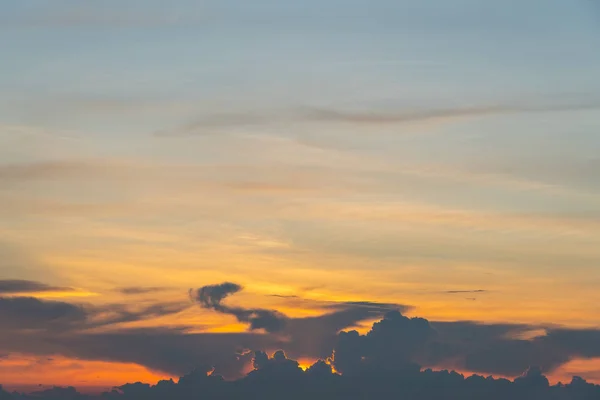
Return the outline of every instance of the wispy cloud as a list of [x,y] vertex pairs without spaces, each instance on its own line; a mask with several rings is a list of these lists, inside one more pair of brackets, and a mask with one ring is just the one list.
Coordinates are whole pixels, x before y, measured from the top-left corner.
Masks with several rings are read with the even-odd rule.
[[117,289],[118,292],[122,294],[129,295],[134,295],[147,294],[167,291],[170,289],[163,287],[123,287],[125,288],[121,288]]
[[274,111],[250,111],[243,113],[227,113],[207,115],[198,118],[192,122],[170,130],[163,130],[155,132],[155,136],[164,137],[172,137],[211,133],[216,129],[228,128],[244,126],[269,125],[285,123],[334,123],[349,124],[361,126],[386,125],[410,123],[447,122],[458,120],[504,114],[558,112],[596,109],[600,108],[600,101],[588,100],[578,102],[551,104],[522,104],[467,106],[463,107],[414,110],[404,109],[394,111],[350,110],[342,110],[314,107],[300,107],[296,109]]
[[43,283],[33,281],[25,280],[0,280],[0,294],[30,293],[43,292],[59,292],[74,291],[75,289],[69,287],[48,285]]

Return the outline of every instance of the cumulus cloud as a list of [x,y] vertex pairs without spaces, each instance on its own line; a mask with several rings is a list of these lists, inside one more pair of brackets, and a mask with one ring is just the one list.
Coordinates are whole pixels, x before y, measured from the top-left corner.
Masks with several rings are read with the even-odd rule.
[[374,369],[380,371],[385,371],[403,369],[420,369],[414,362],[415,355],[419,353],[430,338],[434,335],[434,331],[426,320],[419,318],[407,318],[397,311],[393,311],[386,314],[383,320],[375,323],[369,333],[363,337],[355,331],[339,333],[338,341],[333,351],[333,364],[337,370],[343,373],[354,374],[362,373],[365,368]]

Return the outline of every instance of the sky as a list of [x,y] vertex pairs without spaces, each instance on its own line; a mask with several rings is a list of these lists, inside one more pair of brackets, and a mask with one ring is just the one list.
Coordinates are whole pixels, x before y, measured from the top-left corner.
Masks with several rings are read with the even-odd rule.
[[[447,357],[411,353],[421,366],[513,378],[536,363],[553,383],[578,375],[600,384],[600,78],[600,7],[595,0],[312,0],[298,1],[9,0],[0,2],[0,329],[0,383],[10,388],[61,385],[102,389],[137,381],[155,383],[205,366],[232,378],[253,369],[247,351],[230,363],[238,349],[274,352],[280,348],[304,366],[330,355],[340,331],[355,329],[364,335],[391,310],[426,319],[445,342],[482,336],[493,349],[476,357],[469,348]],[[526,360],[493,359],[499,347],[535,346]],[[539,359],[538,342],[562,352],[555,360]]]

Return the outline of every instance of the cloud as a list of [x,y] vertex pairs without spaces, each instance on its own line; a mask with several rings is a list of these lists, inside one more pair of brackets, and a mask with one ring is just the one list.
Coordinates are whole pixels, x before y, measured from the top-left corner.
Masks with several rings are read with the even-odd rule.
[[235,378],[240,377],[245,366],[245,359],[237,358],[242,350],[252,348],[271,348],[277,344],[271,336],[252,333],[234,333],[230,334],[212,333],[188,333],[186,328],[145,328],[143,329],[124,329],[103,333],[82,333],[54,339],[44,345],[46,351],[54,351],[58,348],[66,349],[66,356],[86,359],[140,364],[153,370],[175,375],[181,375],[196,369],[205,373],[215,367],[229,373],[228,377]]
[[[600,357],[600,330],[591,329],[583,330],[533,326],[521,324],[482,324],[474,322],[457,321],[453,322],[432,322],[417,318],[407,318],[396,311],[387,314],[383,320],[374,324],[372,329],[367,335],[359,335],[357,331],[341,332],[338,336],[334,350],[333,364],[337,370],[355,373],[367,369],[385,370],[403,368],[411,369],[418,365],[435,366],[505,376],[516,376],[533,365],[537,366],[545,373],[552,372],[572,359]],[[521,338],[541,330],[543,331],[528,339]]]
[[0,280],[0,295],[10,294],[25,293],[54,292],[59,292],[74,291],[73,288],[57,286],[53,286],[33,281],[25,280]]
[[121,288],[117,289],[118,292],[122,294],[129,295],[135,295],[153,293],[160,292],[168,290],[168,288],[160,287],[123,287],[125,288]]
[[221,313],[233,315],[241,322],[249,323],[251,330],[263,329],[269,332],[276,332],[283,329],[288,318],[276,311],[256,308],[229,307],[220,303],[227,297],[242,290],[241,286],[234,283],[227,282],[222,284],[206,286],[196,290],[190,290],[190,297],[204,308],[211,309]]
[[[409,307],[401,305],[358,301],[322,304],[324,315],[301,318],[288,317],[273,310],[234,307],[224,304],[227,297],[240,292],[243,287],[234,283],[222,283],[191,291],[192,299],[203,307],[234,316],[248,325],[249,331],[238,333],[192,333],[192,326],[133,329],[122,324],[180,312],[190,304],[160,303],[149,306],[118,304],[99,306],[83,305],[21,297],[0,298],[0,354],[18,353],[45,356],[59,355],[69,358],[112,362],[133,363],[158,371],[174,375],[183,375],[194,369],[205,375],[208,371],[233,379],[241,378],[251,363],[251,350],[266,352],[280,349],[284,351],[269,365],[288,358],[326,360],[328,365],[318,364],[312,371],[323,378],[325,371],[332,368],[348,377],[387,377],[418,374],[422,367],[445,368],[504,376],[518,376],[533,365],[542,373],[551,373],[572,360],[600,358],[600,329],[578,329],[520,324],[484,324],[466,321],[440,322],[402,315]],[[362,322],[377,320],[368,333],[362,335],[355,331],[347,331]],[[274,323],[264,315],[273,315],[282,322]],[[285,377],[296,376],[296,372],[291,373]]]
[[344,122],[356,124],[392,124],[414,122],[425,122],[433,120],[483,116],[514,111],[514,108],[502,106],[484,106],[482,107],[471,107],[459,108],[439,109],[416,111],[403,111],[387,113],[361,112],[342,112],[333,110],[321,109],[309,109],[305,114],[308,118],[324,122]]
[[[294,357],[325,358],[330,356],[339,331],[357,325],[360,321],[378,318],[392,308],[407,308],[402,306],[364,302],[330,303],[323,304],[326,314],[317,317],[291,318],[271,310],[247,309],[225,306],[222,302],[227,296],[240,290],[242,286],[234,284],[222,284],[205,287],[193,292],[201,305],[227,313],[234,312],[244,322],[249,323],[250,332],[225,334],[195,333],[187,332],[193,327],[166,328],[128,329],[122,324],[179,312],[190,304],[168,303],[142,307],[124,304],[98,306],[80,305],[23,298],[9,299],[0,304],[0,348],[0,352],[12,353],[61,354],[67,357],[95,360],[136,363],[152,369],[173,374],[183,374],[195,368],[206,370],[213,368],[229,377],[240,377],[249,360],[247,349],[283,349]],[[264,315],[273,315],[286,323],[271,321]],[[262,334],[252,332],[261,328],[273,334]],[[13,303],[31,304],[27,307],[23,306],[17,307]],[[24,331],[21,327],[34,328]]]
[[194,295],[192,290],[190,290],[190,295],[204,307],[214,309],[220,312],[224,312],[224,306],[221,305],[221,301],[228,296],[242,290],[241,286],[234,283],[226,282],[221,284],[205,286],[197,290],[196,294]]
[[78,305],[60,301],[51,301],[30,297],[0,297],[0,328],[7,333],[20,333],[25,330],[39,330],[51,332],[66,331],[76,332],[94,328],[114,326],[118,324],[138,321],[179,313],[190,306],[185,303],[159,303],[143,307],[134,307],[122,304],[110,304],[99,306],[85,305]]
[[407,318],[397,311],[387,313],[384,319],[374,324],[370,332],[366,336],[361,336],[355,331],[340,333],[337,344],[333,351],[333,358],[332,363],[337,371],[348,374],[362,374],[365,368],[381,371],[412,369],[419,369],[419,366],[415,364],[413,358],[434,334],[434,331],[426,320],[419,318]]
[[296,295],[284,295],[274,294],[270,294],[269,297],[274,297],[288,299],[296,299],[300,297]]
[[600,330],[596,329],[574,329],[557,328],[553,329],[549,329],[546,335],[536,339],[542,342],[549,347],[559,347],[570,353],[583,358],[593,358],[600,357]]
[[323,309],[333,311],[320,316],[289,319],[283,334],[287,337],[288,341],[283,348],[294,357],[300,357],[325,358],[329,357],[338,339],[338,335],[342,330],[354,327],[361,322],[378,319],[391,310],[409,310],[408,306],[392,304],[382,304],[366,302],[343,302],[343,303],[324,304]]
[[[196,290],[190,290],[190,297],[204,308],[235,316],[240,322],[249,323],[250,330],[263,329],[268,332],[273,333],[277,332],[292,338],[291,342],[302,348],[305,355],[307,351],[312,355],[323,356],[323,349],[330,350],[333,339],[340,330],[355,325],[360,321],[381,317],[386,312],[392,310],[406,310],[410,307],[394,304],[390,304],[366,302],[317,302],[317,305],[326,310],[336,310],[318,317],[290,318],[275,310],[252,308],[232,307],[221,303],[228,297],[243,290],[243,286],[230,282],[226,282],[215,285],[208,285]],[[297,349],[293,349],[294,354],[303,354]],[[312,332],[308,336],[307,332]],[[318,337],[318,341],[314,340]]]
[[417,110],[406,109],[378,112],[368,110],[364,111],[343,111],[332,109],[313,107],[302,107],[291,110],[283,110],[267,112],[253,111],[242,113],[227,113],[208,115],[199,118],[195,121],[170,130],[163,130],[153,133],[159,137],[172,137],[209,134],[215,130],[231,128],[241,126],[260,126],[287,123],[313,122],[351,124],[361,126],[384,125],[415,123],[446,122],[464,119],[515,113],[538,113],[558,111],[571,111],[595,109],[600,108],[600,101],[594,100],[585,100],[576,102],[551,104],[547,103],[532,104],[518,103],[502,105],[489,105]]
[[123,323],[127,323],[169,315],[176,314],[190,307],[188,304],[181,302],[173,302],[169,303],[158,303],[143,307],[133,307],[127,304],[112,304],[100,306],[89,306],[85,309],[88,313],[88,322],[89,327],[107,326]]
[[487,292],[487,290],[479,289],[475,290],[453,290],[445,291],[444,293],[448,294],[452,294],[479,293],[483,293]]
[[[213,371],[194,370],[182,376],[178,381],[165,380],[153,385],[138,382],[125,384],[97,397],[88,397],[117,400],[168,399],[180,400],[199,397],[208,398],[246,399],[250,395],[268,400],[284,398],[294,400],[310,398],[326,398],[331,400],[354,398],[400,398],[410,400],[431,400],[445,398],[483,398],[493,400],[509,399],[522,400],[544,400],[548,399],[565,400],[580,400],[598,398],[600,394],[600,386],[591,384],[579,377],[574,377],[570,383],[551,386],[539,368],[531,367],[513,381],[475,375],[468,377],[453,371],[434,371],[430,369],[400,372],[393,376],[365,371],[357,375],[340,375],[333,372],[330,364],[322,360],[316,362],[304,372],[297,361],[288,357],[285,352],[278,350],[271,356],[259,350],[253,353],[253,369],[245,377],[232,381],[227,381]],[[85,398],[73,388],[53,388],[28,395],[10,394],[0,387],[0,400],[57,399],[76,399]]]
[[44,301],[34,298],[17,297],[15,298],[4,298],[0,297],[0,327],[3,329],[13,329],[17,330],[28,329],[59,330],[66,330],[84,324],[88,318],[88,313],[81,307],[64,302]]
[[410,306],[393,303],[384,303],[364,301],[349,301],[347,302],[337,302],[328,304],[325,308],[344,309],[352,308],[372,310],[377,312],[390,311],[395,310],[405,312],[413,308]]

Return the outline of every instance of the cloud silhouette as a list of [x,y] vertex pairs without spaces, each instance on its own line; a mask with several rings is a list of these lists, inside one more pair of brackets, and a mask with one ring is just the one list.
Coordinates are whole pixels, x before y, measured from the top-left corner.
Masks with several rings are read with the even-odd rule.
[[427,320],[419,318],[407,318],[397,311],[393,311],[386,314],[383,320],[375,323],[369,333],[364,336],[359,335],[357,331],[340,332],[337,344],[333,351],[333,364],[336,370],[348,374],[358,374],[363,373],[365,369],[380,371],[388,371],[420,368],[414,362],[415,356],[420,352],[422,348],[435,333],[429,324]]
[[[256,385],[263,381],[287,379],[305,381],[305,385],[317,385],[320,380],[339,383],[339,376],[331,373],[332,369],[342,374],[344,382],[379,380],[383,386],[395,380],[428,379],[432,376],[442,381],[470,388],[489,385],[502,388],[509,384],[499,379],[490,384],[486,378],[467,378],[452,373],[420,372],[423,367],[466,370],[484,374],[519,376],[532,366],[537,366],[508,387],[527,387],[530,391],[534,378],[541,382],[540,375],[550,373],[571,360],[600,357],[600,330],[514,324],[485,324],[465,321],[439,322],[402,315],[408,306],[367,302],[323,303],[324,315],[301,318],[288,317],[275,311],[224,305],[226,298],[241,291],[242,287],[231,282],[189,291],[195,302],[205,308],[236,316],[241,321],[248,323],[249,332],[233,333],[191,333],[192,326],[134,329],[122,324],[179,312],[191,304],[162,303],[146,306],[115,304],[98,307],[23,297],[0,297],[0,354],[22,353],[43,356],[61,355],[68,358],[133,363],[173,375],[184,376],[195,371],[185,379],[195,381],[194,376],[204,376],[201,385],[230,385],[206,376],[210,373],[245,382],[249,379]],[[307,378],[294,360],[299,358],[323,360],[307,370],[312,378]],[[166,393],[179,386],[174,383],[163,383],[159,387],[135,386],[136,390]],[[369,332],[363,335],[348,329],[377,319]],[[263,319],[267,313],[285,322],[273,329],[272,321]],[[246,377],[244,372],[254,364],[257,370]],[[265,351],[283,350],[270,359]],[[539,384],[536,390],[559,390]]]
[[230,307],[222,304],[223,300],[230,295],[238,292],[243,289],[240,285],[233,283],[227,282],[222,284],[205,286],[196,290],[190,290],[190,297],[204,308],[212,309],[218,312],[235,316],[240,322],[249,323],[251,330],[263,329],[268,332],[276,332],[283,329],[287,321],[287,317],[277,311],[255,308]]
[[330,364],[320,359],[305,371],[299,368],[298,362],[287,357],[284,351],[278,350],[270,358],[267,353],[260,351],[253,353],[253,370],[239,380],[227,381],[217,373],[195,370],[182,376],[178,381],[166,380],[153,385],[138,382],[125,384],[99,396],[83,396],[73,388],[54,388],[29,395],[7,392],[0,387],[0,400],[54,399],[58,400],[83,399],[133,400],[164,399],[182,400],[193,398],[242,400],[251,396],[268,400],[281,398],[299,400],[310,398],[334,400],[340,399],[371,398],[378,399],[399,398],[410,400],[458,399],[465,398],[497,400],[511,399],[520,400],[582,400],[600,398],[600,386],[591,384],[579,377],[574,377],[570,383],[551,386],[538,367],[528,368],[521,376],[512,381],[477,375],[466,377],[458,372],[425,370],[401,371],[392,376],[368,371],[352,375],[334,373]]
[[[244,289],[239,285],[234,283],[226,282],[221,284],[205,286],[197,290],[194,299],[200,303],[203,307],[215,309],[217,311],[223,312],[224,309],[220,302],[230,295],[238,292]],[[193,296],[193,291],[190,291],[191,295]]]

